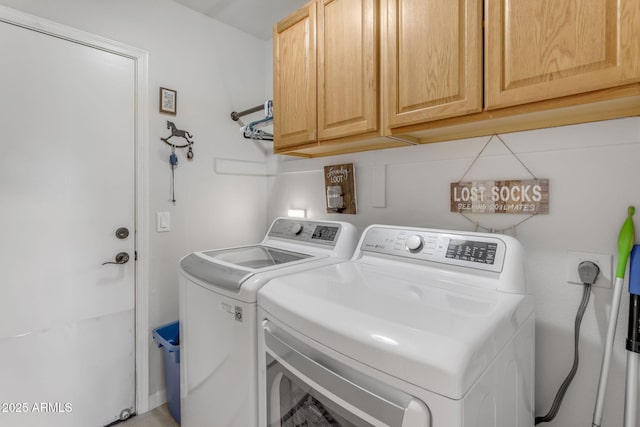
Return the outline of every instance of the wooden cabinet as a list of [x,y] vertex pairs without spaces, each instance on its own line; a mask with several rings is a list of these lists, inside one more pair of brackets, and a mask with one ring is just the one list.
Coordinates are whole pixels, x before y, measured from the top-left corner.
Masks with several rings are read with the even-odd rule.
[[274,76],[275,152],[313,157],[420,143],[424,143],[640,115],[640,0],[313,0],[302,9],[278,24],[274,31]]
[[[640,114],[640,3],[636,0],[404,0],[388,0],[388,30],[385,40],[388,45],[385,56],[387,125],[385,134],[424,143],[631,116]],[[484,66],[474,67],[472,51],[484,55]],[[480,102],[471,101],[480,90],[485,94]],[[463,81],[461,69],[475,74]],[[434,27],[443,34],[433,34],[423,27]],[[484,47],[473,43],[480,40],[483,27]],[[415,16],[420,16],[419,23],[412,22]],[[484,17],[478,12],[484,6]],[[482,84],[474,85],[481,78]]]
[[274,89],[274,151],[278,151],[293,146],[315,141],[317,137],[316,126],[317,111],[316,102],[317,95],[316,80],[316,3],[310,3],[274,26]]
[[378,38],[377,29],[378,9],[375,0],[323,0],[318,2],[318,140],[323,141],[348,136],[373,132],[378,129]]
[[390,127],[408,125],[482,111],[482,0],[388,0],[387,9],[386,53],[385,58],[386,116]]
[[628,84],[640,81],[640,2],[636,0],[487,0],[486,14],[485,83],[486,108],[491,109],[545,100]]
[[[379,67],[378,0],[317,0],[309,3],[303,8],[276,25],[274,29],[274,149],[276,153],[304,149],[308,152],[332,152],[341,149],[336,147],[318,148],[323,144],[335,145],[344,142],[351,142],[358,138],[379,136]],[[392,146],[388,140],[367,145]]]

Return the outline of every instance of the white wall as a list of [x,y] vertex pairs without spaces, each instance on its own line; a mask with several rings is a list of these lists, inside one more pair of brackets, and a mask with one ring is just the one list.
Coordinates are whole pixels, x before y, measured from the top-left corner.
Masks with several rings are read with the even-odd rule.
[[[575,315],[582,295],[582,287],[565,283],[566,254],[567,249],[616,255],[618,234],[629,205],[640,206],[640,117],[503,135],[503,139],[536,176],[550,179],[550,214],[534,217],[517,227],[517,236],[528,252],[528,279],[536,297],[537,336],[536,341],[536,414],[543,415],[548,411],[557,389],[571,367],[573,356],[573,328]],[[284,215],[289,207],[304,207],[311,218],[340,219],[354,223],[361,229],[372,223],[394,224],[472,230],[474,226],[459,214],[449,212],[449,184],[460,179],[488,139],[484,137],[419,146],[316,159],[281,158],[272,164],[277,176],[269,179],[268,218]],[[595,287],[582,325],[579,369],[556,419],[547,425],[561,427],[590,426],[612,291]],[[323,166],[353,161],[356,171],[358,215],[325,214]],[[623,411],[627,294],[623,298],[603,426],[621,426]],[[516,179],[530,176],[495,138],[470,172],[466,179]],[[373,192],[381,189],[372,185],[374,168],[386,168],[386,208],[372,208]],[[488,227],[505,228],[522,220],[526,216],[474,215],[473,219]],[[640,228],[640,216],[636,215],[636,223]]]
[[[238,131],[238,125],[228,118],[231,111],[239,111],[263,102],[267,84],[264,75],[265,51],[264,42],[183,7],[169,0],[58,0],[54,1],[30,0],[0,0],[0,4],[149,51],[149,151],[148,165],[149,193],[143,196],[149,199],[149,252],[140,256],[147,258],[149,270],[149,330],[178,318],[178,259],[194,250],[248,243],[261,239],[265,232],[266,181],[264,177],[220,175],[214,173],[214,158],[265,161],[264,154],[256,145],[243,139]],[[170,120],[193,134],[195,158],[190,163],[180,151],[180,160],[176,173],[176,205],[170,202],[170,168],[168,163],[169,149],[159,138],[169,136],[165,120]],[[161,350],[155,348],[148,330],[150,350],[150,395],[160,396],[164,387],[161,360]],[[178,90],[177,117],[158,113],[158,92],[160,86]],[[155,214],[160,211],[171,212],[171,232],[160,234],[155,232]]]

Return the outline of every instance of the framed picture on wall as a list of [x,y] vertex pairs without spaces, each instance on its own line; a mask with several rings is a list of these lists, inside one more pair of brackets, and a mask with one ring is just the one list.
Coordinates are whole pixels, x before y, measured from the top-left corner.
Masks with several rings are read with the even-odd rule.
[[356,214],[355,168],[352,162],[348,164],[324,166],[327,213]]
[[161,87],[160,88],[160,107],[159,112],[172,115],[176,115],[177,109],[177,91]]

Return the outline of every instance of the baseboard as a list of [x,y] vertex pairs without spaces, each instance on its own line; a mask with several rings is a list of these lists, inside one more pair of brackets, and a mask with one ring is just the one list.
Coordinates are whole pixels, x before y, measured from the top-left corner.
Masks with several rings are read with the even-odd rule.
[[166,403],[167,401],[166,391],[167,390],[163,389],[149,396],[149,411],[150,411]]

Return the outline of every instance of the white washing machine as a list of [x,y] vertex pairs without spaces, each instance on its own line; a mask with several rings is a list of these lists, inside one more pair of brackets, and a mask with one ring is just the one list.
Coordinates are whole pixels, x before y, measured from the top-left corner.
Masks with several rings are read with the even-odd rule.
[[273,279],[258,293],[259,387],[259,426],[297,426],[480,427],[530,427],[534,425],[534,297],[527,292],[524,269],[524,252],[517,240],[509,236],[376,225],[366,228],[352,261]]
[[357,243],[357,232],[354,226],[345,222],[300,220],[278,218],[272,224],[261,244],[193,253],[181,259],[180,302],[180,329],[181,419],[183,427],[248,427],[257,425],[257,364],[256,301],[258,289],[273,277],[349,260]]

